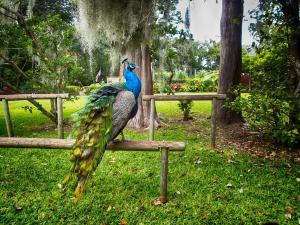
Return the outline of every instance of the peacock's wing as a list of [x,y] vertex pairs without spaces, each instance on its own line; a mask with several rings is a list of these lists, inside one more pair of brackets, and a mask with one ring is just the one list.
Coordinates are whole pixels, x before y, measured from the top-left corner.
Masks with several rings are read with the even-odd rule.
[[84,108],[77,113],[74,119],[75,124],[74,133],[77,138],[74,147],[75,149],[71,159],[74,163],[71,170],[70,175],[67,176],[63,182],[63,187],[66,187],[71,181],[76,180],[74,196],[75,194],[75,202],[78,200],[86,185],[88,179],[96,169],[102,158],[105,151],[106,146],[110,139],[112,133],[113,119],[113,105],[119,92],[123,90],[110,86],[105,86],[90,96]]
[[125,127],[126,126],[128,121],[135,115],[137,111],[137,107],[136,100],[133,93],[129,91],[122,91],[117,94],[115,101],[113,105],[113,115],[112,120],[113,118],[112,127],[111,137],[110,140],[111,140],[115,139]]

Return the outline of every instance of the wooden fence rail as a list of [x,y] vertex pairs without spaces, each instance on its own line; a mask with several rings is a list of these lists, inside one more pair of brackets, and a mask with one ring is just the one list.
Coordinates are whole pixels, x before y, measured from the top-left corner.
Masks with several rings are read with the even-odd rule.
[[58,130],[58,137],[63,139],[64,137],[63,124],[63,112],[62,99],[64,99],[69,98],[69,94],[14,94],[12,95],[0,95],[0,100],[2,100],[5,119],[7,129],[8,137],[12,137],[14,136],[13,131],[10,114],[8,101],[28,100],[31,99],[56,99],[57,105],[57,110],[58,122],[57,126]]
[[[174,151],[185,151],[185,143],[181,142],[159,141],[119,141],[117,142],[112,142],[107,145],[107,150],[118,151],[136,151],[161,152],[161,165],[160,188],[160,200],[162,203],[166,203],[168,199],[167,198],[168,171],[168,153]],[[57,139],[35,138],[9,138],[0,138],[0,147],[11,148],[35,148],[58,149],[72,149],[75,142],[75,139]]]
[[4,99],[11,101],[18,100],[37,99],[55,99],[60,98],[64,99],[69,98],[69,94],[68,93],[65,93],[61,94],[20,94],[4,95],[0,95],[0,98],[1,100]]
[[225,100],[227,95],[223,94],[201,94],[199,95],[144,95],[143,98],[144,101],[149,101],[151,102],[149,129],[149,140],[152,141],[154,140],[154,123],[155,105],[155,101],[174,101],[191,100],[196,101],[207,100],[211,100],[212,102],[211,119],[211,147],[215,149],[216,137],[216,112],[215,108],[217,100]]

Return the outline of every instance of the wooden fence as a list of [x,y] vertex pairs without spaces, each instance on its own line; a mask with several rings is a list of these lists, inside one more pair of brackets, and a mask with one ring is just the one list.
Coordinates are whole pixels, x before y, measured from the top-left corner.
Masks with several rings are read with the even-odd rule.
[[0,99],[2,100],[3,107],[7,131],[9,137],[13,137],[14,136],[13,131],[10,114],[8,101],[26,100],[35,99],[56,99],[57,105],[57,117],[58,137],[62,139],[64,138],[63,121],[63,106],[62,99],[64,99],[69,98],[69,94],[16,94],[12,95],[0,95]]
[[[159,141],[119,141],[117,142],[110,142],[107,147],[107,150],[118,151],[134,151],[161,152],[161,163],[160,186],[160,199],[162,203],[166,203],[168,200],[167,194],[168,180],[168,156],[169,152],[180,151],[185,151],[185,143],[181,142]],[[75,142],[75,139],[60,139],[38,138],[22,138],[0,137],[0,147],[9,148],[35,148],[58,149],[72,149]]]
[[154,127],[155,105],[155,101],[173,101],[190,100],[197,101],[210,100],[212,101],[211,120],[211,147],[215,149],[216,137],[216,113],[215,108],[217,100],[225,100],[227,95],[223,94],[201,94],[199,95],[144,95],[143,98],[144,101],[149,101],[151,102],[149,131],[149,140],[152,141],[154,140]]

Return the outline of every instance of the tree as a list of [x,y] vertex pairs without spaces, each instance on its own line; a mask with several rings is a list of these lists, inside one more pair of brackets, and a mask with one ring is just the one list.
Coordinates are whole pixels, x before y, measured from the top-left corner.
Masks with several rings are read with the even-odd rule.
[[[241,57],[242,53],[241,48],[242,26],[243,10],[243,0],[223,0],[222,3],[221,33],[221,45],[220,68],[220,72],[218,84],[218,94],[226,94],[229,100],[229,101],[233,101],[236,96],[232,91],[232,87],[239,84],[241,75],[241,64],[242,62]],[[238,113],[224,106],[224,102],[219,101],[216,107],[218,121],[225,124],[241,121],[241,115]]]
[[245,71],[250,73],[253,85],[247,97],[241,97],[236,99],[232,106],[242,112],[245,119],[248,124],[262,135],[275,142],[291,146],[299,146],[300,142],[300,108],[299,75],[298,70],[300,49],[299,48],[299,1],[278,1],[269,0],[265,1],[261,1],[257,8],[251,12],[251,16],[255,18],[256,22],[252,23],[250,27],[256,39],[256,55],[245,55],[243,59],[243,67]]
[[[1,35],[0,40],[2,43],[0,50],[0,59],[4,60],[4,65],[9,63],[9,67],[2,68],[1,83],[9,87],[16,93],[20,93],[28,91],[41,92],[62,92],[69,81],[82,72],[82,69],[77,64],[77,55],[75,51],[74,44],[76,45],[75,30],[71,24],[63,21],[59,15],[48,15],[47,20],[43,17],[28,16],[28,11],[23,2],[16,3],[13,8],[10,2],[6,2],[0,1],[0,14],[4,16],[5,20],[2,20],[0,24],[0,31]],[[51,104],[51,112],[48,112],[37,102],[32,99],[31,103],[39,110],[55,123],[56,121],[56,106],[52,100]],[[11,76],[12,73],[17,73],[17,76]]]

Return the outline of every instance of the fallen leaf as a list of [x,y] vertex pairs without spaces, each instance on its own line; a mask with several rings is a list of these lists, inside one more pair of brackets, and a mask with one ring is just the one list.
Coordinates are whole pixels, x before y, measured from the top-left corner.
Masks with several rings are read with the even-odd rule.
[[162,202],[159,198],[157,199],[152,203],[156,206],[159,206],[164,204]]
[[206,211],[203,216],[204,219],[207,220],[208,220],[208,213]]
[[292,168],[292,167],[290,163],[286,163],[283,165],[287,168]]
[[176,194],[180,195],[181,193],[181,192],[177,190],[176,193]]
[[214,196],[219,199],[224,199],[225,197],[225,196],[221,194],[218,194]]
[[286,219],[291,219],[292,217],[293,216],[289,213],[285,214],[285,216]]
[[227,187],[231,187],[234,186],[230,183],[229,183],[225,186]]
[[107,213],[108,212],[112,210],[112,206],[110,204],[107,209]]
[[230,159],[229,160],[228,158],[227,163],[234,163],[234,161]]
[[200,157],[196,157],[194,160],[194,164],[201,164],[202,162],[200,159]]
[[287,212],[291,214],[292,214],[294,210],[293,209],[293,208],[289,206],[288,208],[287,206]]
[[241,188],[237,191],[240,193],[243,193],[244,192],[243,188]]
[[120,225],[127,225],[129,223],[127,221],[123,220],[120,222]]
[[18,205],[14,205],[15,210],[18,211],[22,211],[24,209],[22,207]]

